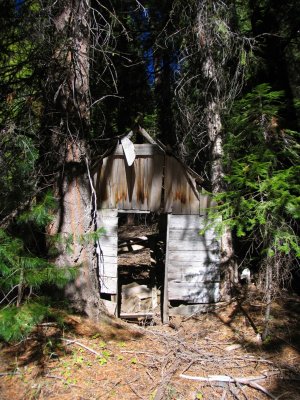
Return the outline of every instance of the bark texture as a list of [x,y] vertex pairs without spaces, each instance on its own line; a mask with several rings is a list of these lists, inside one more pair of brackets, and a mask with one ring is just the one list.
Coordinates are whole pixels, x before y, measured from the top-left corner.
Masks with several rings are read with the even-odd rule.
[[[199,11],[197,21],[197,32],[199,47],[202,53],[202,74],[207,82],[206,91],[207,106],[206,107],[207,129],[207,134],[210,145],[210,164],[211,162],[210,174],[212,193],[216,194],[224,191],[224,171],[222,162],[223,160],[223,130],[221,116],[224,95],[222,93],[222,76],[219,76],[222,70],[222,65],[220,60],[214,55],[218,54],[218,44],[212,34],[213,30],[210,29],[208,18],[214,17],[208,13],[217,12],[218,3],[211,9],[208,1],[206,8],[201,1],[199,4]],[[228,299],[232,292],[232,287],[237,281],[237,266],[235,261],[231,229],[225,228],[221,238],[221,265],[223,278],[222,281],[221,294],[224,299]]]
[[70,265],[79,268],[78,278],[66,288],[66,294],[76,308],[95,320],[99,319],[103,309],[100,294],[96,260],[94,256],[94,243],[86,243],[85,238],[88,233],[93,231],[91,191],[87,170],[88,149],[86,140],[90,124],[89,67],[89,41],[90,37],[89,22],[90,4],[89,0],[66,0],[53,5],[53,47],[51,59],[48,69],[48,78],[46,86],[47,104],[45,127],[47,133],[44,150],[46,168],[58,183],[56,190],[59,201],[59,211],[56,220],[49,230],[53,234],[59,233],[61,237],[60,253],[56,261],[58,265]]

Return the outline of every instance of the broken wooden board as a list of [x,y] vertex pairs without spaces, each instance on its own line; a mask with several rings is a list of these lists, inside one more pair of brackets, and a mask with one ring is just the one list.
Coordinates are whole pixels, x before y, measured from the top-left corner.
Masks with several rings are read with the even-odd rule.
[[122,318],[124,314],[131,314],[152,313],[154,308],[157,306],[157,292],[156,288],[145,285],[141,285],[135,282],[132,282],[128,284],[121,286],[121,311],[120,315]]

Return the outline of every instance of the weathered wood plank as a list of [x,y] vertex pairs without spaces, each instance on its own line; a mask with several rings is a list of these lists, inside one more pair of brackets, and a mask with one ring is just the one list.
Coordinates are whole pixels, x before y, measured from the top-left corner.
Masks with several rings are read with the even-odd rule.
[[181,163],[173,157],[167,155],[165,163],[165,202],[164,206],[165,212],[169,213],[171,212],[175,215],[187,215],[192,214],[199,215],[200,202],[198,197],[199,197],[194,179],[187,173]]
[[117,293],[117,267],[118,235],[117,237],[118,229],[118,211],[115,209],[106,209],[98,212],[98,225],[101,223],[106,229],[110,233],[101,236],[99,240],[101,253],[100,260],[99,270],[100,290],[102,293],[115,294]]
[[117,255],[118,247],[118,246],[113,244],[111,245],[104,245],[100,243],[100,247],[102,251],[104,256],[109,257],[113,257]]
[[[144,156],[142,157],[152,156],[156,154],[161,154],[163,153],[159,146],[152,144],[136,144],[134,145],[136,157],[139,157]],[[123,150],[122,145],[118,145],[114,153],[114,156],[124,157],[124,153]]]
[[169,162],[167,168],[171,168],[172,180],[172,214],[189,214],[188,210],[182,210],[182,209],[186,203],[186,186],[182,174],[182,169],[180,164],[173,157],[169,157]]
[[218,271],[219,269],[219,263],[217,262],[213,262],[207,265],[203,265],[203,261],[199,261],[192,259],[190,260],[182,261],[178,262],[174,261],[170,264],[170,269],[173,270],[179,269],[183,268],[183,270],[190,268],[199,269],[199,271],[203,271],[205,272],[206,270],[211,271]]
[[120,314],[120,318],[127,319],[143,319],[143,318],[147,319],[151,319],[153,316],[153,312],[143,312],[131,313],[121,312]]
[[118,245],[118,239],[117,235],[113,235],[107,236],[109,235],[104,235],[100,237],[99,240],[101,247],[107,247],[111,246],[114,247]]
[[100,276],[100,281],[101,293],[113,294],[117,294],[117,279],[116,277],[112,277],[102,276],[101,278]]
[[219,249],[219,242],[215,240],[213,240],[209,242],[206,241],[202,238],[200,236],[198,241],[178,240],[170,239],[168,244],[170,252],[171,251],[190,251],[188,250],[195,251],[214,251],[212,250],[218,251]]
[[181,300],[186,301],[192,303],[204,303],[217,302],[219,299],[219,283],[198,283],[186,282],[168,281],[168,294],[169,300]]
[[217,262],[221,259],[220,258],[219,252],[215,253],[211,251],[170,251],[169,249],[169,263],[174,262],[182,262],[187,261],[187,262],[192,260],[195,261],[201,261],[204,265],[208,265],[212,263]]
[[102,263],[99,270],[100,276],[113,277],[117,277],[117,264],[115,263],[103,262],[105,263]]
[[209,200],[210,200],[209,196],[204,194],[200,194],[200,215],[203,216],[207,214],[207,212],[209,205]]
[[120,159],[116,158],[115,160],[117,163],[117,169],[113,176],[114,182],[114,192],[111,194],[115,193],[115,203],[114,203],[114,199],[112,199],[112,204],[117,204],[115,208],[118,208],[125,209],[126,201],[128,194],[127,182],[126,177],[126,171],[125,166],[126,162],[124,158]]
[[162,187],[163,175],[162,171],[163,171],[164,156],[162,155],[155,155],[153,158],[152,167],[153,165],[152,172],[152,180],[150,194],[150,210],[153,211],[157,211],[160,209],[162,197]]
[[124,296],[124,300],[125,299],[129,298],[133,296],[138,297],[139,299],[152,298],[152,288],[150,288],[146,285],[141,285],[135,284],[135,282],[132,283],[127,285],[123,285],[122,288],[122,296]]
[[103,159],[101,167],[100,165],[99,177],[97,180],[97,184],[96,188],[98,203],[98,208],[109,208],[110,206],[109,202],[110,200],[111,195],[110,190],[110,176],[113,162],[113,158],[110,157]]
[[[199,215],[200,213],[200,198],[199,200],[200,195],[198,191],[197,186],[195,180],[188,172],[189,171],[185,171],[186,175],[189,176],[189,181],[193,184],[193,188],[190,183],[189,186],[189,202],[191,210],[190,209],[190,214]],[[198,196],[195,195],[195,191],[196,192]]]
[[170,307],[169,312],[170,316],[174,316],[178,315],[183,316],[189,316],[201,313],[214,311],[216,306],[214,303],[206,303],[208,304],[202,303],[204,304],[193,304],[185,305],[183,304],[177,307]]
[[102,301],[106,308],[109,313],[110,314],[116,316],[117,316],[117,304],[116,302],[103,299],[100,301]]
[[100,222],[105,220],[106,221],[110,221],[110,218],[112,219],[111,221],[114,221],[114,217],[115,219],[118,215],[118,210],[116,209],[112,209],[106,208],[108,209],[103,208],[99,210],[98,209],[98,214],[97,216]]
[[204,235],[200,235],[200,228],[196,229],[181,229],[183,230],[177,229],[172,229],[170,232],[170,240],[189,240],[194,241],[205,240],[206,242],[210,242],[213,240],[215,240],[215,236],[212,230],[208,231],[205,232]]
[[170,230],[179,229],[179,230],[192,229],[198,229],[200,230],[203,225],[204,221],[202,217],[195,215],[172,215],[172,217],[170,221]]
[[172,211],[173,201],[172,180],[173,176],[172,175],[172,169],[170,164],[171,162],[170,157],[166,155],[165,157],[165,161],[164,182],[164,187],[165,191],[164,192],[164,212],[167,213],[171,213]]
[[106,255],[104,253],[103,258],[104,265],[107,264],[112,264],[117,265],[118,261],[118,257],[115,255],[116,256],[112,256]]
[[[163,301],[162,308],[162,322],[165,324],[169,322],[169,315],[168,300],[169,302],[168,293],[168,270],[170,265],[169,254],[169,250],[167,245],[166,247],[166,255],[165,266],[164,287]],[[166,224],[167,222],[166,235],[166,243],[168,243],[169,237],[169,224],[171,217],[170,213],[169,215],[168,213]]]
[[195,268],[186,268],[188,269],[180,268],[177,269],[173,268],[169,270],[168,275],[168,279],[180,282],[193,282],[195,283],[212,281],[217,282],[215,281],[220,281],[220,274],[218,269],[212,269],[212,270],[201,268],[203,269]]

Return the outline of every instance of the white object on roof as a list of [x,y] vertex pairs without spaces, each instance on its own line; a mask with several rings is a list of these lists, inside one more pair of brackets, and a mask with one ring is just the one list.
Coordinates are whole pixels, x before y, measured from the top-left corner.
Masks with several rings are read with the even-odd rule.
[[132,141],[127,137],[125,137],[121,139],[121,143],[123,148],[124,153],[128,166],[130,166],[132,165],[134,161],[136,156],[135,151],[134,145]]

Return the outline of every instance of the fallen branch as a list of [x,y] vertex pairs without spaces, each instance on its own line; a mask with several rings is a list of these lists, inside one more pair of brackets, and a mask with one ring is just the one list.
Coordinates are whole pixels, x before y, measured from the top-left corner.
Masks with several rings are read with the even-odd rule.
[[63,338],[60,338],[60,340],[65,341],[68,345],[70,344],[74,344],[81,347],[90,352],[100,357],[102,357],[104,356],[100,353],[85,345],[77,341]]
[[9,376],[20,375],[20,372],[2,372],[4,373],[0,373],[0,377],[3,376]]
[[209,375],[208,377],[194,376],[180,374],[179,377],[185,379],[193,380],[203,382],[210,382],[235,383],[246,385],[256,389],[264,393],[270,397],[270,398],[275,400],[277,398],[276,397],[272,395],[269,391],[260,385],[256,383],[255,382],[255,381],[259,381],[268,378],[268,375],[263,375],[244,378],[235,378],[225,375]]
[[127,384],[132,391],[138,398],[143,399],[144,399],[136,390],[131,384],[131,382],[130,384],[127,380]]

